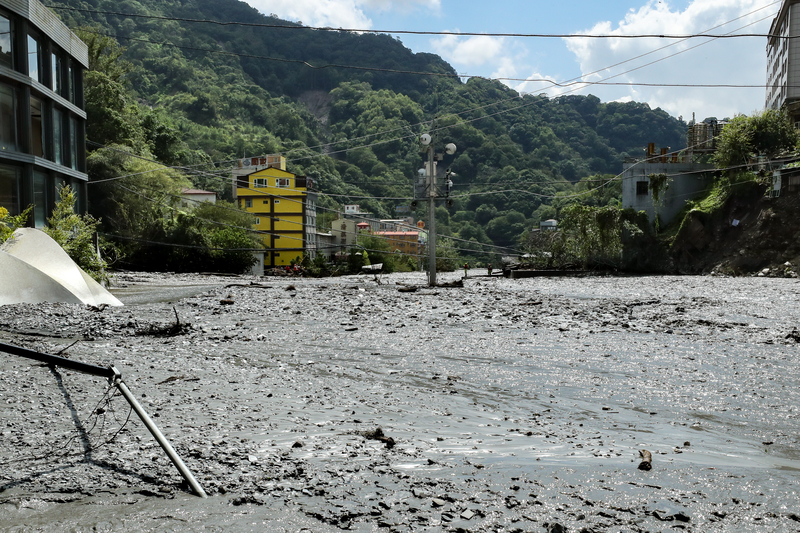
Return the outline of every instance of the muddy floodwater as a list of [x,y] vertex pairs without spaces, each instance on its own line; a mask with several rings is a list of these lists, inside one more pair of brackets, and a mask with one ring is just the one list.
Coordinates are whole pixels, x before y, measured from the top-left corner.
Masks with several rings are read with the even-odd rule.
[[[424,273],[320,279],[117,274],[114,292],[127,306],[103,309],[59,304],[0,306],[0,340],[102,366],[113,364],[210,497],[195,496],[122,397],[102,379],[0,353],[0,531],[536,532],[709,531],[774,532],[800,531],[800,310],[797,279],[684,277],[487,278],[475,270],[460,288],[427,288]],[[643,451],[651,452],[651,469],[639,469]],[[439,282],[458,280],[464,273],[439,274]]]

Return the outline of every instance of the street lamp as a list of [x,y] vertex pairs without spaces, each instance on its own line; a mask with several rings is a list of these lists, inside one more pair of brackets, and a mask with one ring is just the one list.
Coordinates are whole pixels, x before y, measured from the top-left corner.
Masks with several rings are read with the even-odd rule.
[[[428,154],[426,168],[419,170],[420,177],[425,177],[425,194],[428,198],[429,230],[428,238],[429,256],[429,286],[436,286],[436,239],[435,216],[435,200],[440,197],[436,182],[436,170],[437,162],[443,160],[444,154],[434,152],[434,138],[426,133],[421,135],[419,140],[424,152]],[[453,155],[458,147],[453,143],[447,143],[444,148],[447,155]],[[452,182],[449,178],[453,175],[448,169],[446,180],[446,196],[449,196],[450,189]]]

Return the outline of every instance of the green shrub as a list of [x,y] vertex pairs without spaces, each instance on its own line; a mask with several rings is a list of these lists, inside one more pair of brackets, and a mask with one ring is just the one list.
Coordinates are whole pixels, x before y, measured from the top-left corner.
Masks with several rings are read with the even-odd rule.
[[31,205],[20,214],[13,216],[9,214],[6,208],[0,206],[0,244],[6,240],[19,228],[25,225],[32,209]]
[[95,241],[95,235],[100,221],[89,215],[78,215],[74,209],[76,201],[75,191],[68,184],[63,184],[58,191],[59,200],[57,201],[51,217],[47,219],[47,226],[43,230],[59,244],[75,263],[97,281],[102,283],[109,280],[106,273],[107,263],[100,257]]

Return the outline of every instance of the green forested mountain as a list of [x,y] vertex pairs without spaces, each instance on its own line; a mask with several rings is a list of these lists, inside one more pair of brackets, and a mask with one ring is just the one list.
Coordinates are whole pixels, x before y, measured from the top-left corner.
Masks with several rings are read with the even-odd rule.
[[[437,208],[438,230],[468,241],[514,247],[524,230],[555,214],[577,194],[620,172],[624,157],[639,155],[648,142],[674,147],[685,146],[686,123],[641,103],[604,103],[594,96],[521,95],[498,82],[476,78],[460,80],[451,66],[433,54],[415,54],[391,36],[316,30],[261,14],[239,0],[48,0],[47,4],[71,27],[113,37],[124,50],[118,60],[95,62],[101,74],[86,80],[90,143],[127,146],[169,165],[192,165],[204,171],[189,176],[195,185],[230,195],[228,181],[220,178],[237,157],[282,152],[290,162],[290,170],[314,177],[321,193],[320,209],[334,209],[345,203],[356,203],[382,217],[392,216],[397,205],[407,205],[412,194],[413,179],[424,160],[417,143],[418,134],[436,129],[440,140],[457,144],[457,154],[443,162],[456,172],[453,205]],[[90,162],[91,179],[135,172],[129,162],[117,161],[111,154],[97,154]],[[577,200],[603,205],[618,202],[619,183],[613,184]],[[200,19],[221,22],[245,22],[284,27],[258,27],[193,21]],[[114,184],[94,193],[112,195]],[[108,58],[107,42],[99,47]]]

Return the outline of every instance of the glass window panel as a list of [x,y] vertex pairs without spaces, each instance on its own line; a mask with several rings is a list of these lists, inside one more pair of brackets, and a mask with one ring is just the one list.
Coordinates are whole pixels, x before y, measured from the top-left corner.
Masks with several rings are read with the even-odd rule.
[[41,57],[41,50],[38,41],[33,37],[29,35],[28,38],[28,73],[30,77],[40,82],[42,81],[41,76],[42,72],[40,67],[41,63],[40,59]]
[[47,214],[47,187],[48,175],[41,172],[34,172],[34,224],[36,228],[43,228],[46,224]]
[[53,91],[60,95],[62,91],[61,63],[61,58],[57,54],[53,53],[51,57],[52,57],[52,87]]
[[64,164],[63,157],[63,113],[58,110],[54,110],[53,115],[54,153],[54,161],[59,164]]
[[6,17],[0,14],[0,64],[9,68],[13,68],[13,63],[12,44],[13,40],[12,33],[12,22]]
[[77,121],[74,117],[70,117],[69,124],[69,132],[70,154],[70,166],[74,169],[78,170],[78,164],[77,160],[78,156],[78,146],[77,144],[78,140]]
[[40,157],[44,157],[44,128],[43,105],[41,101],[31,96],[30,101],[31,135],[31,154]]
[[19,178],[20,172],[18,168],[5,165],[0,165],[0,205],[9,211],[10,214],[15,215],[19,214]]
[[71,64],[68,69],[68,98],[71,103],[76,103],[75,92],[76,83],[75,76],[75,71]]
[[74,191],[75,197],[75,204],[74,208],[75,212],[80,213],[84,213],[86,209],[85,202],[84,189],[82,185],[78,182],[74,181],[71,185]]
[[9,150],[18,151],[17,136],[17,119],[16,96],[16,90],[9,86],[0,83],[0,150]]

